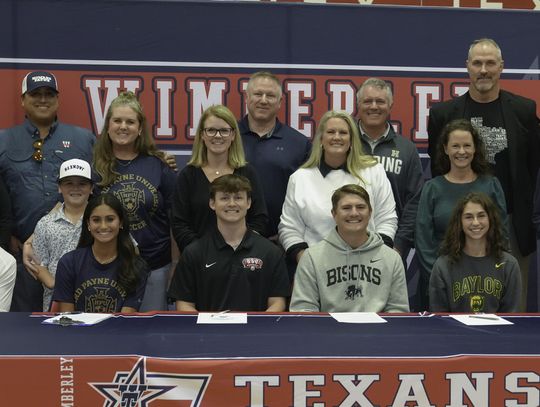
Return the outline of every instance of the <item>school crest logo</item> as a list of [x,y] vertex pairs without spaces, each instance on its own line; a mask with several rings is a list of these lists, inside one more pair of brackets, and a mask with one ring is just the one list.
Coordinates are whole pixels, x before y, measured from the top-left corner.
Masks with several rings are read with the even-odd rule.
[[85,310],[92,310],[92,312],[98,312],[106,313],[115,312],[117,307],[117,300],[113,298],[109,295],[109,288],[100,288],[94,287],[95,293],[92,294],[86,297],[85,302]]
[[263,265],[263,261],[261,259],[257,258],[244,258],[242,261],[242,265],[244,269],[250,269],[248,270],[254,271],[258,269],[262,269]]
[[166,401],[191,401],[191,407],[199,407],[212,375],[197,375],[148,372],[146,368],[146,358],[140,358],[129,372],[116,372],[114,379],[111,383],[88,383],[92,388],[105,398],[104,407],[149,407],[153,401],[161,400]]
[[470,307],[472,312],[479,312],[483,311],[484,307],[484,297],[479,295],[472,295],[470,299]]
[[144,193],[142,190],[135,187],[136,182],[128,182],[120,184],[124,187],[116,192],[117,197],[120,199],[130,218],[130,222],[134,220],[133,218],[138,209],[140,204],[145,205],[145,198]]

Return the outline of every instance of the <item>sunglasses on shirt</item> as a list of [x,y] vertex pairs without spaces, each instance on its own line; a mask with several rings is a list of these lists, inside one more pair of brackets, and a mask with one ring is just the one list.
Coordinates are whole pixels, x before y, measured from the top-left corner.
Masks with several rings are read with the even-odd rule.
[[40,139],[33,142],[33,146],[35,150],[33,154],[32,153],[32,158],[37,162],[42,162],[43,158],[42,148],[43,144],[43,140]]

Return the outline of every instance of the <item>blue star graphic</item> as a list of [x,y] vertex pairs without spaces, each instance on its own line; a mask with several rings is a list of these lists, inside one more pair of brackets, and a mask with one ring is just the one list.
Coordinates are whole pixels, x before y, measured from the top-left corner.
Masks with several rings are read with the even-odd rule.
[[168,386],[152,385],[146,384],[146,374],[145,359],[141,358],[129,373],[117,373],[113,383],[94,383],[90,384],[107,399],[104,407],[147,407],[150,402],[158,397],[174,388],[176,386]]

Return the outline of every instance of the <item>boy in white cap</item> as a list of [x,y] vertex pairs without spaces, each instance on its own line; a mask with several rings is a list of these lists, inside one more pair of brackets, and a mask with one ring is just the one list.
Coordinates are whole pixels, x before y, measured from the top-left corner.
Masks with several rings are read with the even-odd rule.
[[64,254],[76,248],[78,243],[81,231],[83,214],[93,187],[91,168],[88,162],[78,159],[71,159],[61,164],[58,180],[58,188],[63,197],[63,204],[58,210],[54,210],[39,220],[34,231],[33,246],[35,255],[41,263],[35,266],[34,276],[44,285],[43,304],[43,310],[48,311],[54,286],[57,263]]

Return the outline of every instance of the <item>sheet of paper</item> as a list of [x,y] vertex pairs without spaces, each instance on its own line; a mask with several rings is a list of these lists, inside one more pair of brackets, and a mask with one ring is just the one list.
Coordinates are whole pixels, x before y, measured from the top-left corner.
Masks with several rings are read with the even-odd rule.
[[512,325],[513,323],[509,321],[494,314],[471,314],[469,315],[451,315],[451,317],[460,322],[466,325],[475,326],[498,325]]
[[112,314],[96,313],[64,313],[51,318],[46,319],[41,323],[48,324],[54,324],[68,326],[74,325],[75,326],[85,326],[94,325],[113,316]]
[[386,323],[387,321],[375,313],[371,312],[338,312],[336,313],[329,313],[333,318],[339,322],[346,323]]
[[236,313],[224,312],[208,313],[202,312],[198,314],[197,323],[200,324],[247,324],[247,313]]

